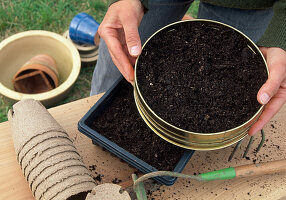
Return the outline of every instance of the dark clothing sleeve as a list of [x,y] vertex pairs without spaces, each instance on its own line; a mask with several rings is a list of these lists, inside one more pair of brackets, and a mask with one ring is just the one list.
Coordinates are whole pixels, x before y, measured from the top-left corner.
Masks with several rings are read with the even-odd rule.
[[[148,0],[140,0],[142,4],[144,7],[144,13],[146,13],[148,9]],[[114,3],[120,0],[109,0],[109,6]]]
[[[201,1],[215,5],[226,7],[246,9],[262,9],[266,8],[271,7],[273,8],[274,14],[272,19],[265,32],[262,36],[257,43],[257,45],[267,47],[278,47],[284,49],[286,52],[286,0],[255,0],[247,1],[235,0],[231,1],[227,0],[203,0]],[[148,11],[148,0],[140,0],[144,7],[144,12]],[[109,0],[109,5],[118,1],[120,0]]]
[[262,36],[257,43],[257,45],[267,47],[278,47],[284,49],[286,52],[286,0],[279,0],[281,1],[276,1],[273,6],[274,15],[264,34]]

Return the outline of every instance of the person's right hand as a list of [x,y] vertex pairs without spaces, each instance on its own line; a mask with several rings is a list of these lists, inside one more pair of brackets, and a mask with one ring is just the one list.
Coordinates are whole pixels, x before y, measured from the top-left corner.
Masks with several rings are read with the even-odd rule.
[[125,79],[131,83],[133,83],[134,79],[134,70],[132,65],[134,65],[136,58],[141,52],[141,43],[138,31],[138,28],[144,14],[144,8],[139,0],[120,0],[112,4],[109,8],[102,22],[99,27],[98,32],[105,42],[109,50],[109,52],[114,63],[125,78]]

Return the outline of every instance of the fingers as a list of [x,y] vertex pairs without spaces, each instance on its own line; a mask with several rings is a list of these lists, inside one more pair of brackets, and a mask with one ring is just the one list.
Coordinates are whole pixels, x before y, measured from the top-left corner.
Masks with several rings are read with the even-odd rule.
[[257,100],[262,104],[267,104],[269,101],[277,92],[285,78],[286,70],[286,65],[285,54],[286,54],[284,50],[278,48],[274,48],[270,50],[266,48],[261,49],[266,58],[268,67],[269,67],[269,75],[268,79],[264,85],[262,86],[257,95]]
[[126,80],[132,83],[134,80],[134,70],[132,66],[134,60],[141,52],[141,43],[138,31],[138,27],[141,20],[144,14],[142,5],[140,1],[128,0],[123,1],[119,1],[111,5],[108,10],[100,26],[98,31],[103,40],[105,40],[107,46],[113,61]]
[[136,57],[140,55],[141,51],[141,41],[139,36],[138,27],[138,21],[131,18],[128,16],[124,16],[124,19],[122,19],[124,32],[125,32],[125,38],[128,49],[130,55]]
[[122,46],[119,40],[115,37],[107,36],[107,39],[105,40],[109,50],[111,56],[114,63],[117,67],[126,80],[131,83],[134,81],[134,71],[132,66],[126,54],[123,50]]
[[[141,3],[140,4],[134,7],[134,12],[129,12],[130,14],[125,15],[121,15],[121,19],[123,27],[125,34],[125,39],[128,49],[130,55],[134,57],[136,57],[140,55],[141,53],[141,41],[139,35],[138,28],[143,16],[144,12],[144,10]],[[134,16],[136,16],[135,20],[134,17]]]
[[271,98],[275,95],[280,87],[281,84],[284,79],[285,73],[285,67],[282,65],[278,63],[278,64],[270,66],[269,64],[269,66],[270,74],[269,72],[269,77],[265,84],[262,86],[257,95],[257,98],[260,103],[264,105],[268,103]]
[[124,51],[122,43],[122,37],[121,35],[125,32],[121,31],[122,25],[116,21],[117,22],[114,22],[112,17],[110,17],[106,19],[106,20],[99,28],[99,33],[103,40],[105,41],[112,59],[114,63],[120,72],[128,82],[132,83],[134,79],[134,71],[132,66],[125,51]]
[[251,127],[249,131],[249,135],[252,135],[261,130],[265,125],[281,108],[284,104],[286,100],[286,53],[283,49],[277,48],[267,48],[263,47],[259,49],[261,50],[266,59],[269,70],[269,75],[268,79],[258,92],[257,97],[258,101],[262,104],[266,104],[263,112],[257,122]]
[[250,129],[248,134],[251,135],[253,135],[262,129],[266,124],[281,108],[284,104],[286,100],[286,88],[281,88],[277,93],[269,102],[265,107],[264,111],[263,112],[258,120]]
[[268,48],[266,47],[259,47],[260,50],[265,58],[266,58],[266,53]]

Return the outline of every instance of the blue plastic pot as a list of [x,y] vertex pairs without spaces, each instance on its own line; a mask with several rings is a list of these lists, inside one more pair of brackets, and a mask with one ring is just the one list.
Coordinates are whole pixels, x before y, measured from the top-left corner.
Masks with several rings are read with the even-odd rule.
[[98,30],[99,24],[93,17],[85,13],[80,13],[76,15],[72,20],[69,27],[69,34],[72,41],[79,44],[86,44],[95,45],[94,40],[96,34]]

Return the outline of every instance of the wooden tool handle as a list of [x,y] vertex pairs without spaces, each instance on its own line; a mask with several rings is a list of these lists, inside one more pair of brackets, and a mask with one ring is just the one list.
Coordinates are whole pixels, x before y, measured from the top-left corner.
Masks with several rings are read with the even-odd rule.
[[235,167],[236,177],[245,177],[262,175],[275,173],[280,172],[286,172],[286,160],[280,160],[276,161],[273,161],[262,163],[246,165]]

